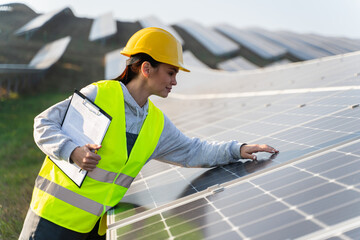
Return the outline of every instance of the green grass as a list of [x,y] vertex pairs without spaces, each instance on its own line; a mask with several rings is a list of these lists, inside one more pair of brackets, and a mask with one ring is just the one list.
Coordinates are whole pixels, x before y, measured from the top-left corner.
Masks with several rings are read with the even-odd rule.
[[36,115],[55,103],[69,96],[69,94],[55,93],[53,94],[47,93],[30,96],[23,96],[17,99],[7,100],[0,101],[0,239],[17,239],[21,230],[24,219],[30,203],[32,190],[34,185],[34,181],[36,177],[44,158],[44,154],[39,149],[34,142],[33,137],[33,120]]

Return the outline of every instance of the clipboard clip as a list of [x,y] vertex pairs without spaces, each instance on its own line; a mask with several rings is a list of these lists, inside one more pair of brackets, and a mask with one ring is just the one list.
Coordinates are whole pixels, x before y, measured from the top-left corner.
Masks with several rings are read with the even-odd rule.
[[97,115],[100,115],[100,111],[99,108],[98,108],[92,104],[91,103],[91,102],[86,99],[83,99],[83,102],[82,102],[84,106],[88,108],[89,110],[90,111]]

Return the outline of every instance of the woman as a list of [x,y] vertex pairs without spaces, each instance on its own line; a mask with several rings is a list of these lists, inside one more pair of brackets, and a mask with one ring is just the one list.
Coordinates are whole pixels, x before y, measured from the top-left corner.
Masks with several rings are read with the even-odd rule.
[[[65,100],[49,108],[35,118],[34,131],[34,139],[39,147],[47,156],[36,180],[30,208],[26,217],[20,239],[104,239],[106,221],[105,212],[119,202],[144,164],[152,158],[187,167],[209,167],[235,162],[242,158],[256,160],[254,153],[261,151],[273,153],[278,151],[268,145],[247,145],[234,141],[223,143],[211,143],[195,138],[191,139],[182,134],[173,124],[148,98],[153,94],[166,98],[176,84],[176,76],[179,70],[188,71],[183,65],[181,44],[168,32],[159,28],[146,28],[139,31],[132,36],[121,53],[128,57],[126,70],[116,79],[96,82],[84,88],[80,91],[112,116],[112,121],[101,146],[90,144],[78,146],[61,131],[61,123],[70,100]],[[74,163],[89,172],[80,189],[56,167],[49,158],[53,156]]]

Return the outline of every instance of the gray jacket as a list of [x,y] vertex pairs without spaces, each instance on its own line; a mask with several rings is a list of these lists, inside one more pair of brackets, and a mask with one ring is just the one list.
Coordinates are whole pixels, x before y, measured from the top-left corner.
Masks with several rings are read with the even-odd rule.
[[[186,167],[209,167],[226,164],[240,160],[240,150],[241,144],[236,141],[224,142],[212,142],[202,141],[197,138],[189,138],[177,129],[167,116],[164,115],[164,128],[154,152],[148,160],[154,159]],[[69,137],[62,132],[61,125],[63,119],[70,100],[69,98],[52,106],[34,118],[34,139],[39,148],[46,154],[52,157],[63,159],[69,161],[71,153],[78,146]],[[148,102],[142,107],[139,106],[130,94],[125,85],[121,84],[123,91],[125,102],[126,130],[129,133],[138,134],[145,119],[148,111]],[[97,93],[97,86],[93,85],[89,85],[81,90],[83,94],[93,101],[95,100]]]

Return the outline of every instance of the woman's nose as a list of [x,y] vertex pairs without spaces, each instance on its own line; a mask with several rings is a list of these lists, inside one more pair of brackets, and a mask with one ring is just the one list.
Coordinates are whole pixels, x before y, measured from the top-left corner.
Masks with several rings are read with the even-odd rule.
[[177,81],[175,76],[172,80],[171,84],[175,86],[176,84],[177,86]]

